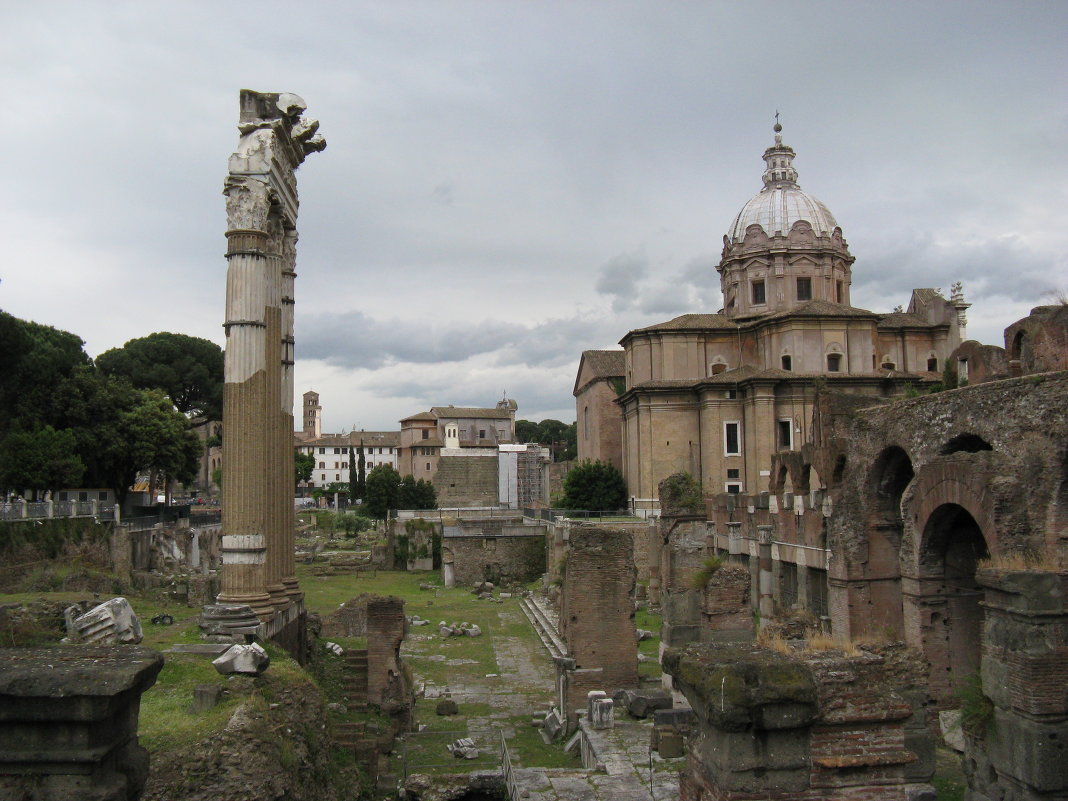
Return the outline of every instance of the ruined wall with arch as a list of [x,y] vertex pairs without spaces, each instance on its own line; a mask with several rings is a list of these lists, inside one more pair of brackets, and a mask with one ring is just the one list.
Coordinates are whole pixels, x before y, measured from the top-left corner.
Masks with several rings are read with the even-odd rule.
[[832,477],[827,496],[833,511],[827,521],[828,546],[833,555],[829,565],[829,602],[834,632],[851,636],[896,635],[923,651],[931,664],[931,695],[937,705],[951,705],[964,680],[978,669],[983,618],[982,591],[974,576],[981,561],[991,555],[1012,555],[1066,570],[1068,565],[1068,372],[999,381],[888,403],[822,393],[817,399],[813,428],[815,440],[807,460],[822,475]]

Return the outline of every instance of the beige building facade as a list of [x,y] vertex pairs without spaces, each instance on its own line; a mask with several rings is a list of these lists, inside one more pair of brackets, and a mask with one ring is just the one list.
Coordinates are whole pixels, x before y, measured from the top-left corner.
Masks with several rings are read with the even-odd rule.
[[[799,449],[807,440],[817,382],[848,393],[887,396],[904,393],[909,386],[938,381],[948,356],[964,338],[966,304],[958,284],[948,300],[935,289],[914,289],[908,309],[880,314],[849,305],[853,258],[841,228],[825,205],[798,187],[793,148],[784,145],[777,125],[775,143],[765,151],[764,188],[744,205],[724,237],[719,271],[725,307],[715,314],[689,314],[627,333],[622,340],[622,390],[614,400],[619,457],[633,503],[653,507],[659,482],[674,472],[687,471],[700,480],[705,493],[758,493],[769,488],[773,453]],[[604,388],[613,382],[597,378],[589,353],[583,354],[575,387],[581,456],[603,459],[616,448]],[[592,430],[582,427],[588,409],[598,425]]]

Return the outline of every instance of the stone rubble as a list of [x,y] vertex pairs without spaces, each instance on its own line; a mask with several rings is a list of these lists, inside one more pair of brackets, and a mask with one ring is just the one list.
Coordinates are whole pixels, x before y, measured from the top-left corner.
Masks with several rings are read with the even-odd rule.
[[219,657],[213,660],[212,664],[219,673],[225,675],[230,674],[259,675],[266,671],[270,663],[269,655],[260,645],[253,643],[248,645],[235,644]]
[[68,607],[64,613],[68,635],[66,642],[86,643],[103,645],[126,644],[139,644],[142,640],[142,630],[140,622],[126,598],[118,597],[100,604],[84,614],[80,614],[80,609],[76,606]]

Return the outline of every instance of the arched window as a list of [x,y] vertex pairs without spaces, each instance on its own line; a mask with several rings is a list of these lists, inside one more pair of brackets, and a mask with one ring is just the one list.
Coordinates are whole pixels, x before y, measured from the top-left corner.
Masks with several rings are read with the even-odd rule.
[[827,355],[827,368],[829,372],[841,372],[841,367],[842,355],[839,353],[831,353]]
[[781,366],[784,371],[792,371],[792,360],[790,355],[781,355]]

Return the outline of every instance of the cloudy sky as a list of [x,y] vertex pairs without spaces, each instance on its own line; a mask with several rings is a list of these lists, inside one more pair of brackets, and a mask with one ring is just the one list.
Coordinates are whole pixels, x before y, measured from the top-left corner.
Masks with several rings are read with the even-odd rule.
[[91,356],[157,330],[175,331],[222,341],[225,213],[221,191],[228,155],[235,149],[238,89],[297,92],[330,145],[302,165],[297,297],[297,392],[320,391],[326,430],[395,428],[399,418],[437,404],[492,405],[506,392],[518,401],[520,417],[575,419],[571,386],[582,349],[613,347],[627,330],[688,312],[714,312],[722,306],[715,266],[724,232],[743,203],[758,190],[775,111],[781,110],[785,142],[796,148],[800,185],[832,209],[855,254],[853,303],[881,312],[908,301],[910,288],[965,282],[971,337],[1000,345],[1002,328],[1068,286],[1065,153],[1068,112],[1068,4],[1060,2],[467,2],[18,2],[3,0],[0,52],[8,121],[0,131],[6,156],[0,176],[0,309],[78,333]]

